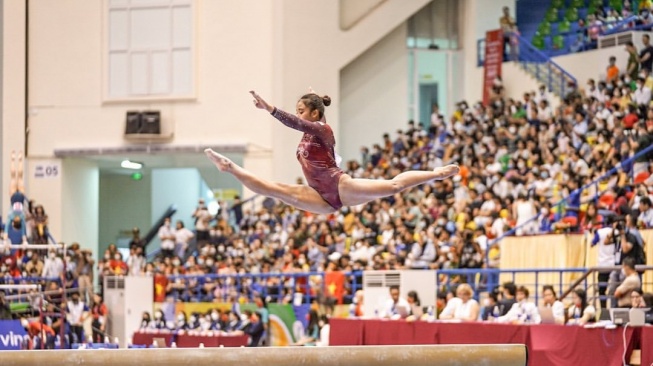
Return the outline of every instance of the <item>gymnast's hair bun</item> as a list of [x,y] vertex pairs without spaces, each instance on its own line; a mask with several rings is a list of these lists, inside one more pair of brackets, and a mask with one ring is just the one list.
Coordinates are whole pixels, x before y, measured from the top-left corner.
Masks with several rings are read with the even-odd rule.
[[322,97],[322,99],[324,106],[329,106],[331,103],[331,98],[328,96],[326,95]]

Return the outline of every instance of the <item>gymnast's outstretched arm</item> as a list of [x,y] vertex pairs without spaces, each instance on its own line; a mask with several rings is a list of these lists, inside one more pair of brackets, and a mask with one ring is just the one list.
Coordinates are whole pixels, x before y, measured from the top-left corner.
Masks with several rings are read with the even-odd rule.
[[279,109],[269,104],[253,91],[250,91],[255,100],[254,101],[255,106],[258,108],[267,110],[274,117],[288,127],[292,128],[299,131],[313,135],[320,136],[326,131],[326,129],[323,123],[318,123],[305,120],[298,117],[292,114]]

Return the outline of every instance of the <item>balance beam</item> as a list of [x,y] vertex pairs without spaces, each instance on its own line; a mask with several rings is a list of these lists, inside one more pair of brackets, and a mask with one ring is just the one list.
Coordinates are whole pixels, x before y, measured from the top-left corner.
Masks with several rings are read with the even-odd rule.
[[180,365],[201,366],[330,366],[450,366],[469,365],[492,366],[527,366],[527,350],[525,345],[417,345],[411,346],[299,347],[231,348],[185,348],[133,349],[103,350],[60,350],[4,351],[0,352],[0,366],[32,366],[36,365],[53,366],[63,365],[94,366],[123,366],[127,365],[150,366],[176,366]]

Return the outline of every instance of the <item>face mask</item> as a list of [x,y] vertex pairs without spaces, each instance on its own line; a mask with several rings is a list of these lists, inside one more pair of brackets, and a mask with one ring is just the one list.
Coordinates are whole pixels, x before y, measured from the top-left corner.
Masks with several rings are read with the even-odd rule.
[[21,325],[25,328],[27,328],[29,325],[29,323],[27,319],[23,318],[21,321]]
[[213,321],[217,321],[219,317],[218,314],[219,313],[213,313],[211,314],[211,318]]
[[547,208],[542,208],[541,210],[541,214],[544,215],[548,215],[548,213],[549,213]]
[[7,270],[7,266],[6,265],[2,265],[1,267],[0,265],[0,272],[5,272]]
[[516,133],[517,130],[515,126],[510,126],[509,128],[509,132],[512,134]]
[[220,252],[220,253],[224,252],[225,248],[223,245],[219,245],[221,246],[218,246],[218,252]]
[[185,315],[181,314],[177,317],[178,321],[183,322],[184,320],[184,316]]
[[622,87],[623,86],[623,82],[622,81],[618,81],[617,84],[618,87]]
[[190,323],[195,323],[197,320],[196,316],[191,316],[189,319]]
[[162,317],[162,313],[157,312],[155,315],[155,319],[158,320],[160,320]]
[[52,252],[50,253],[49,254],[49,258],[54,259],[56,256],[56,254]]
[[112,257],[108,254],[104,256],[105,261],[106,260],[110,260],[111,258]]
[[600,143],[604,143],[605,142],[605,138],[602,136],[601,135],[598,139],[599,144]]
[[179,266],[181,264],[180,260],[173,260],[173,265],[175,266]]
[[216,254],[216,250],[215,247],[210,247],[209,252],[210,255],[214,255]]
[[517,166],[519,169],[523,169],[525,166],[526,165],[522,162],[518,162]]
[[624,79],[624,82],[627,84],[631,82],[631,79],[627,77],[627,78]]
[[[306,260],[304,258],[300,258],[299,257],[298,262],[300,265],[304,265],[306,264]],[[357,247],[360,247],[358,244]]]
[[115,255],[117,256],[114,256],[114,259],[117,261],[121,260],[120,256],[119,255]]
[[204,259],[200,258],[197,260],[197,264],[202,265],[204,264]]
[[206,265],[210,267],[214,265],[214,261],[212,260],[207,260],[206,263]]
[[33,254],[31,251],[28,251],[26,254],[26,255],[28,258],[32,258]]

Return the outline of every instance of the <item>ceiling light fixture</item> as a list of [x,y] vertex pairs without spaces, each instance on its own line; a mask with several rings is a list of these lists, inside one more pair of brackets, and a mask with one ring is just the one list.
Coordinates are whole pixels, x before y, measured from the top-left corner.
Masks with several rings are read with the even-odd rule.
[[143,167],[143,163],[133,162],[129,160],[123,160],[121,163],[121,167],[127,169],[132,169],[137,170],[142,168]]

